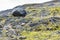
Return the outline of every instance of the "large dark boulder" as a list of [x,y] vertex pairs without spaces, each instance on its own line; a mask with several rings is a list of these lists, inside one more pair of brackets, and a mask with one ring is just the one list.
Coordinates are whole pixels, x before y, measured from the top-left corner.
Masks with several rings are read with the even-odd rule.
[[14,11],[12,15],[16,17],[25,17],[27,13],[26,12],[25,10],[19,11],[15,10],[17,11]]

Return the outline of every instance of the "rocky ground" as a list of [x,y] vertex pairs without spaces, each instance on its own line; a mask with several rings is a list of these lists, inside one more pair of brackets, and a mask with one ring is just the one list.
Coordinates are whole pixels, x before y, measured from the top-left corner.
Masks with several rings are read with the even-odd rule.
[[18,6],[12,9],[7,10],[3,11],[0,12],[0,40],[60,40],[60,3],[59,2],[55,2],[51,1],[52,2],[49,2],[41,4],[28,4],[30,5],[27,4],[22,6]]

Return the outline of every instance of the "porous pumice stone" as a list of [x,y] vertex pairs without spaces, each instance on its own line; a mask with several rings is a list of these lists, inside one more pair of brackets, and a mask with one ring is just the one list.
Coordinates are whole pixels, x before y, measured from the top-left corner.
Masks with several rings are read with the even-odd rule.
[[47,2],[43,3],[31,4],[26,4],[21,6],[17,6],[11,9],[6,10],[4,11],[0,11],[0,40],[60,40],[60,0],[54,0]]

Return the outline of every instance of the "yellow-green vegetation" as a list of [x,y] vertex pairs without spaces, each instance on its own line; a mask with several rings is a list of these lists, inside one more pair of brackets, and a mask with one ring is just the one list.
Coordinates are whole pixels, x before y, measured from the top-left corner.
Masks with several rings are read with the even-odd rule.
[[[34,31],[30,32],[24,31],[21,33],[22,35],[27,37],[28,38],[24,40],[58,40],[60,38],[59,34],[54,33],[54,31],[40,31],[38,32]],[[53,36],[54,36],[54,37],[53,38]]]
[[[41,15],[40,12],[41,14],[41,10],[45,10],[46,10],[46,14],[47,12],[51,14],[45,17],[51,17],[55,15],[55,16],[59,16],[60,14],[60,7],[54,6],[56,7],[43,7],[41,8],[40,6],[40,8],[28,7],[26,9],[27,12],[31,14],[26,15],[28,16],[26,17],[32,17],[32,15],[36,14],[35,17]],[[42,11],[42,12],[43,12],[44,11]]]

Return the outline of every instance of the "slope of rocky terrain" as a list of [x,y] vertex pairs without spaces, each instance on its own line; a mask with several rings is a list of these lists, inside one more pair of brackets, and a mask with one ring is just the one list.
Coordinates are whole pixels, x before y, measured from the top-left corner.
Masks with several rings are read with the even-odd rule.
[[40,4],[42,3],[38,4],[27,4],[20,6],[15,7],[12,9],[7,10],[3,11],[0,12],[0,40],[60,40],[60,2],[59,1],[55,2],[57,1],[52,1],[44,3]]

